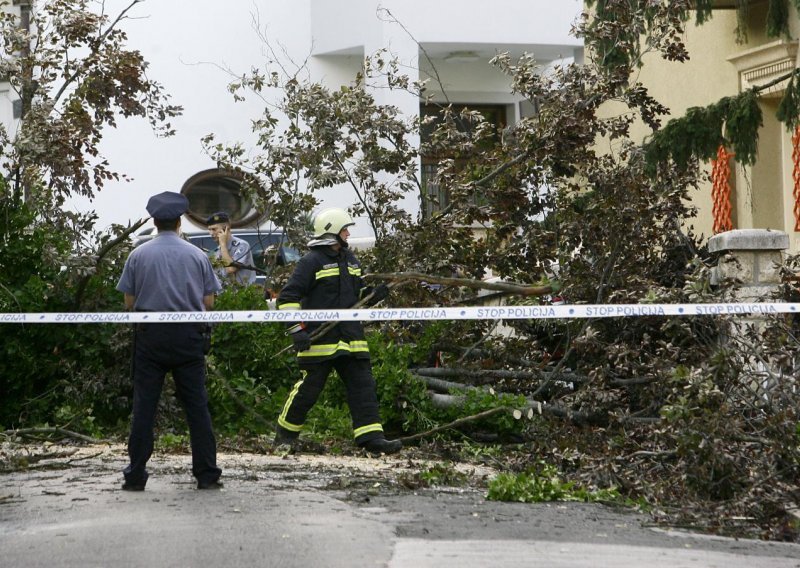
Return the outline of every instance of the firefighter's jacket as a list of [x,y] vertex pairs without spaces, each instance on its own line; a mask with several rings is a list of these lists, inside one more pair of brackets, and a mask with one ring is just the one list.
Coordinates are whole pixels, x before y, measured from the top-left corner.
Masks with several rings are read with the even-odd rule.
[[[360,263],[349,249],[334,250],[331,246],[318,246],[313,248],[301,258],[288,282],[281,291],[277,300],[278,310],[321,309],[348,309],[372,290],[364,285]],[[313,341],[310,349],[298,353],[299,363],[313,363],[348,354],[358,358],[369,358],[369,351],[361,322],[338,322],[331,331]],[[326,322],[309,321],[290,325],[289,332],[295,332],[302,328],[311,334]]]

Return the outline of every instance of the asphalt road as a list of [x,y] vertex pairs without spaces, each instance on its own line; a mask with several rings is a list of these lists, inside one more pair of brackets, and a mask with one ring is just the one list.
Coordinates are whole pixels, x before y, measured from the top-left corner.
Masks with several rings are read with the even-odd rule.
[[218,566],[347,567],[481,567],[490,566],[615,567],[800,567],[800,545],[705,537],[650,529],[644,516],[599,505],[554,503],[534,505],[486,502],[481,491],[471,488],[442,488],[411,491],[401,485],[404,472],[422,466],[407,460],[299,456],[286,459],[268,455],[220,455],[227,485],[223,491],[197,491],[188,472],[189,456],[156,456],[152,462],[150,482],[145,493],[120,492],[120,473],[126,461],[120,447],[86,448],[69,457],[36,463],[34,469],[0,475],[0,567],[213,567]]

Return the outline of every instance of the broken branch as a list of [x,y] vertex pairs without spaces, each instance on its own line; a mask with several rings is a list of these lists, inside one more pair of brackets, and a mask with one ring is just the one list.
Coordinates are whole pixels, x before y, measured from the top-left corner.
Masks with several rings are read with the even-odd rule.
[[444,425],[436,427],[430,430],[397,439],[404,443],[410,441],[422,438],[445,430],[454,428],[463,424],[492,416],[499,413],[514,410],[506,407],[497,407],[469,416],[460,418]]
[[55,434],[61,438],[71,438],[92,443],[102,443],[104,440],[97,439],[62,428],[51,427],[49,428],[30,428],[11,430],[7,430],[2,433],[6,436],[34,437],[38,435],[51,435]]
[[479,280],[449,277],[439,277],[416,272],[402,272],[398,273],[377,273],[367,274],[363,277],[384,280],[414,280],[431,284],[439,284],[465,287],[475,289],[483,289],[494,290],[524,296],[544,296],[554,293],[555,289],[551,286],[533,286],[502,282],[490,282]]
[[[576,424],[603,425],[607,425],[609,421],[607,413],[597,412],[592,414],[574,411],[568,408],[559,405],[528,399],[524,410],[529,409],[539,414],[546,413],[560,418],[564,418]],[[466,397],[446,394],[431,393],[431,401],[433,405],[441,408],[445,408],[462,405]],[[466,387],[469,389],[474,389],[478,387]]]
[[580,383],[584,383],[588,380],[585,376],[572,373],[558,373],[556,376],[553,372],[545,371],[522,371],[500,370],[477,370],[458,368],[448,368],[437,367],[433,368],[420,368],[414,369],[415,374],[431,377],[442,377],[472,379],[476,382],[483,384],[489,379],[539,380],[544,379],[553,379],[567,382]]

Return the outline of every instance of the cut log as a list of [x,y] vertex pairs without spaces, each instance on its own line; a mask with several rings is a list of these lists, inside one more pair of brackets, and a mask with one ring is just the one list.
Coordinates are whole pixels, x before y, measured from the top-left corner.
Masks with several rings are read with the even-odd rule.
[[[596,413],[592,414],[574,411],[560,405],[527,399],[527,403],[523,410],[530,410],[538,414],[546,414],[566,419],[576,424],[597,425],[602,426],[607,425],[609,420],[607,413]],[[441,408],[448,408],[457,407],[463,405],[466,397],[453,395],[437,393],[430,393],[431,401],[434,406]],[[531,416],[531,413],[526,413],[527,416]]]
[[412,371],[416,374],[432,377],[439,377],[473,379],[476,384],[485,384],[494,379],[509,379],[525,381],[536,381],[544,379],[575,383],[585,383],[588,379],[584,376],[569,372],[556,373],[545,371],[480,370],[457,368],[433,367],[435,368],[417,368]]
[[414,280],[431,284],[438,284],[465,287],[473,289],[486,289],[524,296],[545,296],[555,293],[554,287],[548,286],[535,286],[497,281],[493,282],[461,278],[440,277],[414,272],[403,272],[399,273],[378,273],[368,274],[363,277],[384,280]]

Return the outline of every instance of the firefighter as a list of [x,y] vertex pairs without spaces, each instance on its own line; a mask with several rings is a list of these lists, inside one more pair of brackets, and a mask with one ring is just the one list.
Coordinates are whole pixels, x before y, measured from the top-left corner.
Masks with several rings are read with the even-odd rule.
[[[401,450],[402,442],[386,440],[380,420],[376,386],[372,373],[368,347],[361,322],[340,322],[324,335],[311,339],[311,334],[323,324],[310,322],[291,325],[289,331],[297,354],[301,377],[292,389],[278,419],[275,441],[276,446],[287,445],[293,450],[308,413],[317,400],[332,369],[336,369],[346,388],[348,404],[352,419],[356,444],[373,454],[390,454]],[[327,209],[318,214],[314,221],[314,238],[309,243],[309,251],[298,263],[291,277],[278,296],[277,305],[278,310],[321,309],[347,309],[372,292],[374,303],[388,296],[388,286],[382,284],[373,289],[364,285],[359,261],[348,247],[349,227],[355,223],[343,209]]]

